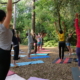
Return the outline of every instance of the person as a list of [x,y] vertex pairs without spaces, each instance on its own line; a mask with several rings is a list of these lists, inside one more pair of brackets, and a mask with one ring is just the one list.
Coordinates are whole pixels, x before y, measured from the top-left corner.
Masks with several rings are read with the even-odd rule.
[[[79,69],[80,71],[80,29],[79,22],[80,24],[79,20],[80,18],[78,13],[76,13],[75,23],[75,27],[77,38],[76,51],[78,59],[78,63]],[[79,75],[79,77],[80,77],[80,76]]]
[[[63,21],[64,30],[64,32],[61,28],[58,32],[57,27],[56,27],[56,31],[58,35],[59,39],[59,57],[61,61],[62,62],[63,62],[64,54],[65,42],[65,33],[66,29]],[[55,26],[56,26],[56,22],[55,21]]]
[[28,37],[27,36],[28,40],[28,58],[30,58],[30,54],[33,54],[35,52],[31,52],[32,47],[33,43],[33,39],[31,34],[29,29],[27,34],[26,32],[26,34]]
[[21,42],[21,40],[18,33],[17,32],[16,38],[17,37],[19,45]]
[[11,57],[11,53],[10,55],[11,51],[10,53],[11,49],[10,51],[11,47],[12,37],[12,32],[9,28],[10,22],[12,15],[12,0],[8,0],[7,7],[7,14],[2,10],[0,10],[0,80],[5,80],[6,77],[10,67]]
[[43,42],[43,38],[42,34],[40,36],[41,40],[41,44],[40,45],[42,51]]
[[15,32],[14,28],[12,29],[13,35],[13,39],[12,37],[13,46],[12,44],[14,51],[13,63],[15,68],[19,66],[16,64],[16,59],[17,61],[20,57],[19,56],[19,43],[17,37],[15,36]]
[[33,39],[34,45],[34,52],[36,55],[37,51],[37,42],[35,33],[33,33],[33,37],[32,35]]
[[37,51],[39,52],[40,51],[41,39],[40,33],[38,33],[37,37],[36,35],[37,41]]
[[69,55],[71,55],[72,51],[71,50],[71,45],[72,37],[73,33],[69,33],[66,39],[66,45],[69,51]]

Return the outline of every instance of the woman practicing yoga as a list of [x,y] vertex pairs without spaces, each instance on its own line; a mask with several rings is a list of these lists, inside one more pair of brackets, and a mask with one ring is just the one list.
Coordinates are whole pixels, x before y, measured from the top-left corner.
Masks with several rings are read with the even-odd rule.
[[[64,27],[64,31],[61,30],[61,28],[58,32],[57,28],[58,27],[56,27],[56,31],[58,35],[59,39],[59,57],[62,63],[64,57],[64,53],[65,43],[65,35],[64,34],[66,30],[65,25]],[[55,27],[56,25],[57,26],[56,23],[55,21]],[[64,21],[63,24],[64,26]]]
[[69,55],[71,55],[72,51],[71,50],[71,45],[72,37],[72,33],[69,33],[66,39],[66,45],[69,51]]
[[[77,36],[77,40],[76,51],[78,59],[78,63],[79,69],[80,71],[80,24],[79,26],[80,21],[79,23],[80,18],[78,14],[76,14],[75,24],[76,34]],[[79,75],[79,77],[80,77],[80,76]]]
[[2,10],[0,10],[0,80],[5,80],[6,77],[9,69],[10,68],[11,54],[10,56],[11,50],[10,51],[11,47],[12,37],[12,32],[9,28],[10,22],[12,15],[12,0],[8,0],[7,9],[7,14]]

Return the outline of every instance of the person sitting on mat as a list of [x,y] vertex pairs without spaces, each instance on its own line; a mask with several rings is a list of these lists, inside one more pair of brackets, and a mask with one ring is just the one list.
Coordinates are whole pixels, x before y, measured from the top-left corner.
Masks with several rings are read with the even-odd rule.
[[[66,30],[65,25],[64,28],[64,32],[61,28],[58,32],[57,28],[58,27],[56,27],[56,31],[58,35],[59,39],[59,57],[62,63],[64,57],[64,53],[65,43],[65,32]],[[56,25],[57,26],[56,23],[55,21],[55,27]],[[64,25],[64,21],[63,24]]]
[[30,30],[27,31],[29,32],[25,34],[29,37],[27,37],[28,39],[28,58],[30,58],[30,54],[33,54],[35,52],[31,52],[32,46],[33,46],[33,42],[32,33],[31,35]]
[[[76,14],[75,25],[75,26],[76,31],[77,39],[76,51],[78,59],[78,63],[79,69],[80,71],[80,24],[79,26],[80,20],[79,22],[80,18],[80,16],[77,12]],[[79,77],[80,77],[80,76],[79,75]]]
[[12,35],[12,31],[10,29],[9,24],[10,26],[10,21],[12,17],[12,0],[6,0],[8,1],[7,6],[6,10],[7,8],[7,13],[4,12],[6,11],[0,10],[0,80],[5,80],[5,79],[10,68],[11,56],[11,49]]

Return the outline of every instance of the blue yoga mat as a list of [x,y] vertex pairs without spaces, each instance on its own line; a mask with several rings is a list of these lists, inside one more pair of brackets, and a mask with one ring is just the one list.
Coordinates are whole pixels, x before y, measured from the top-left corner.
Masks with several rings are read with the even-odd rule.
[[[17,63],[18,66],[22,66],[26,65],[37,64],[43,63],[45,62],[41,60],[37,60],[39,61],[36,61],[24,62]],[[15,66],[11,63],[10,66],[13,67]]]
[[43,53],[45,54],[41,53],[36,53],[38,54],[30,54],[33,55],[50,55],[47,53]]
[[[28,55],[18,55],[21,57],[26,57]],[[12,55],[10,56],[15,56],[13,55]]]
[[35,59],[46,58],[50,58],[50,56],[34,56],[36,57],[27,58],[30,59]]

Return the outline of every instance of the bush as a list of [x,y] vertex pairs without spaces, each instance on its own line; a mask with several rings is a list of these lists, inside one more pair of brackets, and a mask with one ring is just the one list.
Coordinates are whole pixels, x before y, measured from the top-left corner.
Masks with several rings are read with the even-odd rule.
[[45,44],[42,46],[47,47],[53,47],[58,45],[58,41],[57,43],[55,40],[51,40],[43,43]]

